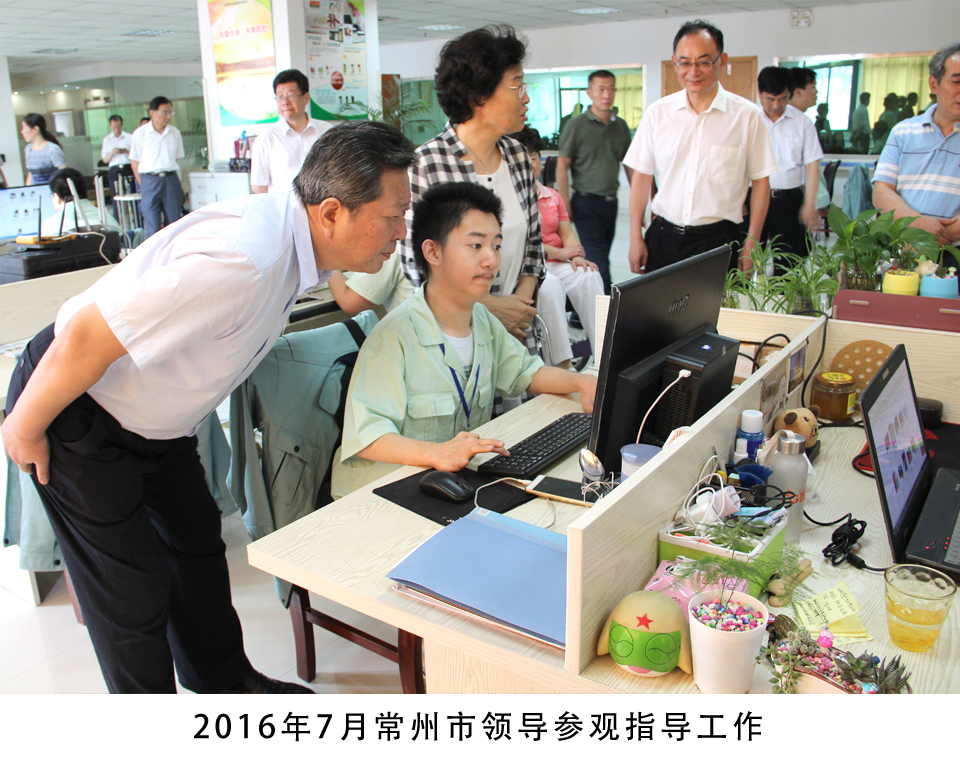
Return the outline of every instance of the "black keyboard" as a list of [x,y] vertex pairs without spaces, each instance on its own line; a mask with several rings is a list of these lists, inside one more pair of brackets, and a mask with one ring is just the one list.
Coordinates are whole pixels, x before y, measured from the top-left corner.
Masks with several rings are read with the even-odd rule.
[[563,416],[534,434],[509,448],[510,456],[498,456],[480,465],[477,470],[481,474],[499,477],[510,477],[520,479],[530,479],[540,474],[542,470],[564,456],[573,448],[588,439],[591,427],[592,415],[585,413],[571,413]]

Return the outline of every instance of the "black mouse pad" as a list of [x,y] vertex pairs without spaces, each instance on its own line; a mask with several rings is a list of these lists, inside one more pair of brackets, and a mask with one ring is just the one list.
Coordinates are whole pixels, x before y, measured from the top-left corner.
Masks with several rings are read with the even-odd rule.
[[[476,508],[471,498],[461,503],[453,503],[423,494],[419,487],[420,480],[431,469],[374,489],[374,493],[443,526],[447,525],[468,514]],[[481,490],[478,500],[481,507],[501,513],[505,513],[533,499],[533,495],[511,485],[502,482]],[[455,473],[475,490],[493,481],[489,478],[469,469],[464,469]]]

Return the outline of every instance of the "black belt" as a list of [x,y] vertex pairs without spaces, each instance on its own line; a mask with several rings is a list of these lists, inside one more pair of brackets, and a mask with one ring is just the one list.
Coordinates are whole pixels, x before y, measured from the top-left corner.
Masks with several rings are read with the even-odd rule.
[[618,199],[616,195],[604,195],[577,191],[573,194],[577,195],[581,195],[589,198],[602,200],[608,202],[615,201]]
[[161,178],[170,175],[175,175],[176,171],[162,171],[160,172],[145,172],[140,174],[143,175],[161,177]]
[[789,189],[771,189],[771,197],[776,198],[792,196],[798,193],[802,193],[802,187],[798,187],[793,188]]
[[724,220],[705,225],[691,226],[682,226],[674,224],[661,216],[659,218],[665,228],[681,235],[709,235],[725,232],[732,222]]

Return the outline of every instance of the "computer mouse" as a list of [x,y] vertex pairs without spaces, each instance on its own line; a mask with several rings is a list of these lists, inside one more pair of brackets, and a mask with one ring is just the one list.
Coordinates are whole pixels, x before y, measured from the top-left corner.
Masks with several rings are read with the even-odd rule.
[[461,503],[473,497],[474,489],[465,480],[453,473],[439,470],[427,472],[421,479],[419,485],[421,492],[426,495],[453,503]]

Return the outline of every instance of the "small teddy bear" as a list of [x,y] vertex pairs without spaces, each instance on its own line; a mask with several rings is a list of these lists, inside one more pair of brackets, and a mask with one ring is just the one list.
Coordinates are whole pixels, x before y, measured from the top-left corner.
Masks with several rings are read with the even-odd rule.
[[809,409],[805,408],[796,408],[782,412],[775,421],[774,432],[786,429],[802,435],[805,439],[806,452],[809,456],[818,443],[819,431],[819,424],[818,419],[821,413],[820,407],[812,404]]

